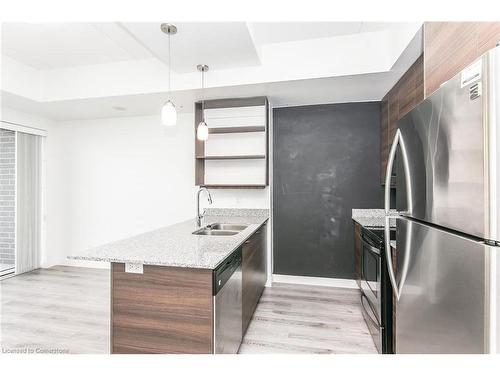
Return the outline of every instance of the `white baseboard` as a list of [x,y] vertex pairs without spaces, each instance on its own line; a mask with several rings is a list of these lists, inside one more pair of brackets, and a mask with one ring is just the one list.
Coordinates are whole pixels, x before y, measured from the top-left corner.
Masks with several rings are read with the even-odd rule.
[[358,289],[358,286],[355,280],[351,279],[344,279],[330,278],[316,277],[298,276],[286,275],[272,274],[272,281],[278,283],[300,284],[305,285],[324,286],[341,288]]

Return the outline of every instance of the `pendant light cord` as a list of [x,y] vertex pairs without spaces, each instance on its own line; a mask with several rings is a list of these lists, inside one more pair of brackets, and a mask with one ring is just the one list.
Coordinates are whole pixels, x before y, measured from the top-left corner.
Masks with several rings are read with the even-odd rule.
[[205,121],[204,112],[204,72],[205,74],[204,69],[203,67],[201,72],[202,74],[202,106],[202,119],[203,123]]
[[172,35],[168,34],[168,85],[169,97],[171,94],[171,36]]

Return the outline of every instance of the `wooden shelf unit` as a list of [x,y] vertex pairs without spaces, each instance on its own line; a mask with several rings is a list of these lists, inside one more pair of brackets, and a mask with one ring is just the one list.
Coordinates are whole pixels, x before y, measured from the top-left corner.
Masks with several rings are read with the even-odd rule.
[[[248,98],[239,98],[208,100],[204,101],[205,119],[209,128],[209,140],[200,142],[196,137],[197,124],[202,120],[201,102],[195,102],[195,122],[194,126],[195,140],[195,185],[211,188],[228,189],[259,189],[267,187],[269,182],[269,136],[268,132],[269,114],[269,105],[266,97],[252,97]],[[247,137],[255,137],[260,145],[258,150],[251,149],[248,155],[237,149],[229,152],[217,150],[225,143],[234,149],[235,139],[241,139],[241,144],[252,141]],[[240,184],[236,177],[236,181],[228,181],[224,179],[220,181],[214,181],[214,175],[207,181],[207,174],[211,169],[220,175],[226,166],[231,170],[235,171],[244,177]],[[234,114],[210,118],[207,114],[207,110],[222,110],[234,111]],[[248,115],[248,111],[254,111],[247,107],[263,107],[262,116]],[[212,141],[212,147],[215,142],[218,146],[207,152],[206,142]],[[262,173],[258,179],[252,180],[261,168]],[[245,168],[249,168],[249,174],[244,176]],[[216,120],[220,120],[216,126],[212,125]],[[242,152],[241,156],[234,154]],[[241,108],[241,115],[237,112]]]
[[253,185],[249,184],[241,185],[219,184],[203,184],[205,185],[201,185],[201,187],[211,188],[224,189],[263,189],[267,187],[267,185],[261,184],[263,185],[257,184]]
[[213,128],[209,129],[209,134],[223,134],[238,133],[259,132],[265,132],[267,127],[263,126],[240,126],[238,127],[223,127]]
[[265,159],[267,155],[217,155],[213,156],[196,156],[196,159],[213,160],[238,160],[247,159],[251,160],[256,159]]

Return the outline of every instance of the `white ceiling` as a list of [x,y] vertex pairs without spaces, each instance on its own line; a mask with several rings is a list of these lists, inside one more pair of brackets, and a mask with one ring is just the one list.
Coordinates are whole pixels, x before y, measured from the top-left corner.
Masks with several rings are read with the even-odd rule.
[[[209,98],[214,99],[232,97],[266,96],[270,98],[272,107],[307,105],[346,102],[371,101],[380,101],[380,93],[389,90],[399,73],[393,72],[389,74],[383,73],[364,75],[347,76],[278,82],[263,84],[243,85],[235,87],[222,87],[206,89],[202,95],[201,90],[191,90],[177,91],[171,97],[180,113],[193,113],[194,102],[203,98]],[[114,96],[81,100],[68,100],[42,103],[7,93],[2,93],[2,105],[7,107],[40,115],[56,121],[65,120],[79,120],[84,119],[152,115],[159,115],[160,109],[165,100],[165,93],[155,93],[135,95]]]
[[260,45],[264,44],[279,43],[304,40],[333,37],[347,35],[393,29],[407,26],[407,23],[359,22],[258,22],[258,23],[248,23],[249,28],[256,43]]
[[[216,69],[236,68],[244,66],[254,66],[260,63],[248,29],[244,22],[211,23],[199,22],[179,23],[175,23],[178,30],[177,34],[171,36],[172,70],[180,73],[195,71],[198,64],[205,64]],[[123,23],[122,25],[138,43],[144,46],[163,62],[168,63],[168,36],[160,31],[160,24],[148,22],[140,23]]]
[[122,29],[117,24],[111,23],[2,23],[2,55],[6,55],[16,60],[38,69],[50,69],[107,63],[148,58],[152,56],[151,52],[135,41]]
[[[181,112],[192,111],[193,101],[201,99],[199,75],[195,66],[201,63],[210,65],[204,99],[229,97],[267,95],[274,106],[299,105],[356,101],[379,100],[421,53],[420,23],[309,22],[305,23],[247,23],[243,22],[199,23],[175,23],[179,32],[172,37],[172,93],[167,92],[167,37],[160,29],[160,23],[2,23],[2,105],[43,115],[55,120],[129,116],[156,114],[166,98],[172,98]],[[124,106],[124,111],[113,109]]]
[[[155,57],[167,64],[168,58],[168,37],[160,29],[160,23],[144,22],[128,22],[124,23],[2,23],[2,54],[35,68],[40,69],[48,69],[63,68],[151,58]],[[259,49],[268,44],[281,43],[339,36],[386,30],[395,30],[407,26],[407,23],[355,22],[268,22],[255,23],[234,22],[181,22],[175,23],[179,32],[171,37],[172,59],[172,70],[180,73],[196,71],[196,64],[207,64],[213,69],[223,69],[255,66],[259,65]]]

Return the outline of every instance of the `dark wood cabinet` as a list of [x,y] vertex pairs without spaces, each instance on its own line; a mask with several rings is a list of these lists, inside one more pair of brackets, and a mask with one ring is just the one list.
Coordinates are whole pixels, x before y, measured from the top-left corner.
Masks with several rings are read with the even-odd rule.
[[424,99],[424,70],[423,55],[421,55],[409,69],[398,83],[397,89],[398,93],[398,103],[397,105],[398,111],[397,118],[402,118]]
[[382,100],[381,107],[380,176],[381,184],[385,184],[386,165],[391,144],[397,128],[397,121],[409,112],[427,96],[433,93],[443,83],[450,79],[488,50],[495,47],[500,40],[500,22],[425,22],[424,27],[424,38],[423,53],[387,94]]
[[355,265],[356,281],[358,285],[358,286],[361,290],[361,225],[356,222],[354,222],[354,245]]
[[267,255],[266,240],[266,225],[262,225],[243,245],[242,250],[242,326],[243,334],[245,333],[252,318],[254,312],[264,289],[267,280],[266,253]]
[[424,27],[424,40],[423,53],[414,63],[382,100],[381,105],[380,177],[381,184],[385,184],[385,178],[388,155],[397,127],[397,121],[404,116],[425,98],[437,89],[442,84],[457,74],[486,51],[496,46],[500,39],[500,22],[425,22]]
[[111,353],[129,354],[134,353],[192,354],[201,353],[212,353],[213,331],[212,270],[145,265],[143,274],[125,272],[125,265],[121,263],[111,263]]
[[381,127],[380,132],[381,136],[380,145],[380,173],[381,185],[385,184],[386,169],[390,148],[396,132],[397,126],[397,121],[410,111],[424,99],[424,87],[423,56],[421,55],[382,100],[381,105]]
[[385,182],[385,178],[386,168],[388,160],[389,148],[389,137],[388,133],[389,125],[389,104],[387,96],[382,99],[381,106],[380,132],[380,183],[383,185]]
[[500,22],[427,22],[424,24],[425,90],[426,96],[430,95],[443,83],[450,79],[471,63],[486,51],[496,46],[500,39]]
[[[192,354],[201,353],[208,354],[213,352],[214,329],[213,270],[205,269],[147,265],[143,265],[143,273],[130,273],[125,271],[125,263],[111,263],[111,353],[129,354],[134,353]],[[242,245],[242,328],[245,333],[264,289],[267,279],[267,239],[266,224],[264,224]]]

